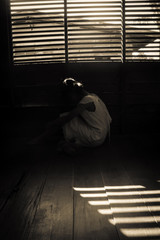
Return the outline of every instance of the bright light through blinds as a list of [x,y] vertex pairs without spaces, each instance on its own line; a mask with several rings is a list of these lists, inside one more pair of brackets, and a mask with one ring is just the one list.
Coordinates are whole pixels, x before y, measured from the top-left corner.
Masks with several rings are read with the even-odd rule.
[[126,61],[145,61],[160,60],[160,1],[154,0],[125,0],[125,6],[126,4],[125,13],[125,17],[126,23],[125,21],[126,37]]
[[121,0],[99,0],[101,1],[93,0],[82,0],[76,1],[72,0],[68,0],[67,5],[68,32],[68,53],[69,61],[73,62],[82,61],[95,61],[101,61],[99,62],[108,61],[121,61]]
[[65,48],[64,25],[64,5],[63,0],[41,1],[43,0],[10,0],[11,11],[12,33],[13,55],[13,61],[15,64],[24,63],[30,63],[51,62],[65,62]]
[[160,61],[160,4],[159,0],[45,0],[10,0],[12,32],[13,60],[14,64],[46,63],[50,62],[54,63],[77,62],[106,62],[151,61]]

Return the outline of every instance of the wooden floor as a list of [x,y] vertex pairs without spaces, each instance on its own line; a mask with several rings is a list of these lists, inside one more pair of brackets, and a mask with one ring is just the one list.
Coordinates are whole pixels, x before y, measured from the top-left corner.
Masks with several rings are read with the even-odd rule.
[[112,136],[110,146],[105,143],[102,147],[88,151],[76,157],[70,157],[56,153],[54,146],[27,146],[22,138],[12,138],[3,152],[4,154],[2,167],[0,169],[0,231],[1,239],[6,240],[99,240],[137,239],[139,240],[146,239],[160,239],[160,173],[158,143],[154,136],[144,136]]

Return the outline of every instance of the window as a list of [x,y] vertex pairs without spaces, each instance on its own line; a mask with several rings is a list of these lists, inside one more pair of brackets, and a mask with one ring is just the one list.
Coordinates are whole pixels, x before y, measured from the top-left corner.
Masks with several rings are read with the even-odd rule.
[[121,61],[121,5],[121,0],[114,0],[110,1],[102,0],[99,1],[95,0],[84,0],[78,1],[72,0],[68,0],[67,7],[67,13],[68,35],[68,58],[70,62],[75,61]]
[[135,61],[160,60],[160,1],[156,0],[125,0],[125,31],[126,37],[125,35],[126,41],[126,61]]
[[15,64],[48,63],[49,62],[57,63],[74,62],[113,62],[146,61],[160,61],[160,2],[157,0],[10,0],[12,32],[13,62]]
[[12,34],[13,56],[13,61],[15,64],[26,63],[54,62],[65,62],[65,49],[64,10],[64,0],[54,0],[50,1],[44,0],[10,0],[11,10]]

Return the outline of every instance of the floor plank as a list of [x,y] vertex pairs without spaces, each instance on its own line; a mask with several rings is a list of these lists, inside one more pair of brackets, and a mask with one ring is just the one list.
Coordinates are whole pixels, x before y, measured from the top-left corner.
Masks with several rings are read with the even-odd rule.
[[1,235],[5,240],[12,239],[20,240],[28,237],[30,227],[33,221],[36,214],[37,209],[45,183],[47,174],[48,164],[41,162],[42,156],[46,153],[41,151],[43,150],[38,149],[38,151],[34,152],[36,161],[32,163],[30,168],[28,168],[28,172],[19,186],[18,191],[14,194],[1,213],[0,219]]
[[[159,203],[155,206],[149,206],[151,200],[148,198],[157,198],[153,200],[158,201],[160,194],[160,190],[155,190],[146,188],[143,181],[138,181],[136,171],[140,171],[142,179],[150,169],[145,169],[140,163],[137,158],[143,155],[136,154],[136,159],[133,158],[134,154],[129,151],[127,152],[122,150],[117,152],[113,147],[108,153],[108,157],[113,161],[109,161],[108,167],[102,163],[101,169],[103,177],[104,183],[114,219],[111,223],[116,226],[118,232],[121,240],[126,239],[150,239],[160,239],[159,216],[158,212],[160,209]],[[102,214],[110,214],[109,212],[102,208]],[[143,161],[144,164],[144,159],[140,159]],[[127,159],[130,161],[128,163]],[[152,170],[149,172],[152,173]]]
[[74,240],[81,240],[85,239],[86,240],[90,239],[97,240],[95,239],[106,240],[113,240],[111,239],[117,240],[118,236],[115,227],[109,223],[109,216],[101,215],[98,211],[97,201],[102,201],[107,202],[107,198],[105,193],[103,184],[98,165],[94,160],[94,153],[90,153],[88,157],[85,156],[85,160],[78,158],[74,168]]
[[28,240],[36,240],[34,239],[43,240],[53,239],[56,240],[72,240],[73,224],[73,192],[72,188],[73,184],[73,175],[72,177],[73,172],[72,163],[68,162],[61,161],[63,157],[59,158],[57,157],[56,161],[51,161],[45,186],[44,187],[33,224],[31,228],[31,232]]

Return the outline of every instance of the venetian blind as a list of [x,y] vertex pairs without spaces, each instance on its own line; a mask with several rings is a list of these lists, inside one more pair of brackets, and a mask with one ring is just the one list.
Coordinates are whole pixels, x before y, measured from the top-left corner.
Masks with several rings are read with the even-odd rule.
[[122,52],[121,45],[121,0],[76,0],[67,0],[67,13],[68,35],[68,59],[70,62],[85,61],[101,61],[99,62],[108,61],[121,61],[121,56]]
[[13,59],[13,62],[16,64],[24,63],[57,62],[65,62],[65,45],[64,22],[64,5],[63,0],[10,0],[12,30]]
[[125,31],[126,47],[125,51],[126,57],[126,61],[149,61],[160,60],[160,0],[125,0]]
[[159,0],[10,0],[12,36],[13,64],[20,64],[45,63],[51,62],[55,63],[74,62],[117,62],[140,61],[160,61],[160,4]]

